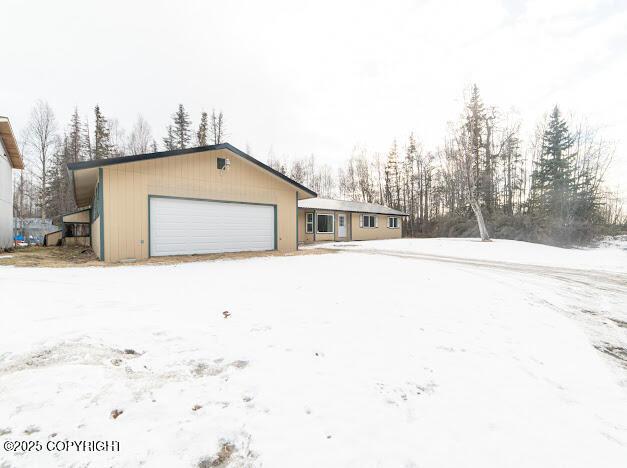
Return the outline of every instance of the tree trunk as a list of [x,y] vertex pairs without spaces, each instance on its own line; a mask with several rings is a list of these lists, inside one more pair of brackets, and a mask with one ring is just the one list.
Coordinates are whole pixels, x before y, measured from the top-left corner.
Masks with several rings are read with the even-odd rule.
[[480,233],[481,239],[483,241],[490,241],[489,233],[488,232],[483,216],[480,205],[479,205],[478,201],[473,199],[471,202],[471,207],[476,217]]

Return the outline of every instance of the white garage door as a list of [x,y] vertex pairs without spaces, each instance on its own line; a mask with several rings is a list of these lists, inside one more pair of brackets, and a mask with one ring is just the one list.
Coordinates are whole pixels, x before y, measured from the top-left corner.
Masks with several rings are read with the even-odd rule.
[[275,241],[275,215],[273,206],[193,200],[170,198],[150,197],[150,256],[157,256],[229,252],[273,250]]

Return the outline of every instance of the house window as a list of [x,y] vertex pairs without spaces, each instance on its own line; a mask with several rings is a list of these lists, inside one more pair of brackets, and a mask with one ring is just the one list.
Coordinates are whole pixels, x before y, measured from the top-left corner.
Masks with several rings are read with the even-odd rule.
[[306,213],[306,233],[310,234],[313,233],[314,229],[314,214],[312,213]]
[[224,169],[226,162],[225,163],[225,158],[217,158],[217,169],[222,170],[220,169]]
[[397,217],[388,217],[388,228],[398,228],[399,226],[399,218]]
[[363,215],[363,227],[368,228],[373,228],[377,227],[376,215]]
[[317,233],[323,234],[326,233],[333,233],[334,224],[333,222],[335,217],[331,214],[317,214]]

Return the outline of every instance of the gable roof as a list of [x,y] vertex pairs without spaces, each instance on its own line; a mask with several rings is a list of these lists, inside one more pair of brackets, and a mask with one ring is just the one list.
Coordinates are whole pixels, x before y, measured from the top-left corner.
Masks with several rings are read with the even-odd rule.
[[397,210],[379,204],[362,202],[319,198],[310,198],[312,199],[299,200],[298,204],[299,208],[305,208],[326,210],[354,212],[378,214],[403,216],[407,216],[407,214]]
[[23,169],[24,167],[23,160],[21,155],[8,118],[0,116],[0,139],[7,152],[12,167],[16,169]]
[[199,152],[226,149],[291,184],[301,190],[312,196],[318,196],[315,192],[306,187],[287,176],[256,159],[228,143],[221,143],[221,144],[174,150],[150,153],[138,155],[117,157],[113,158],[85,161],[67,164],[68,170],[73,172],[79,170],[140,161],[162,158],[186,155]]

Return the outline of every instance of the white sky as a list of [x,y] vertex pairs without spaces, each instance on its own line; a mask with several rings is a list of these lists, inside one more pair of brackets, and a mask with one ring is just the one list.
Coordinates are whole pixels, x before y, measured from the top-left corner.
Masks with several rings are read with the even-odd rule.
[[177,103],[184,103],[196,125],[201,110],[222,109],[226,116],[228,141],[244,150],[248,144],[253,155],[265,161],[271,147],[276,156],[302,157],[314,154],[319,161],[340,165],[357,145],[385,153],[395,137],[403,144],[411,130],[430,150],[442,141],[448,122],[459,116],[464,88],[476,81],[487,104],[516,111],[525,123],[524,138],[542,115],[557,102],[565,111],[585,116],[617,145],[617,161],[610,176],[613,185],[627,178],[627,1],[596,0],[522,1],[509,0],[437,1],[180,1],[91,1],[3,0],[0,17],[3,44],[0,48],[0,114],[9,116],[16,131],[23,127],[37,98],[47,99],[65,126],[75,105],[92,120],[92,107],[98,102],[107,117],[115,117],[128,132],[139,112],[148,120],[159,143]]

